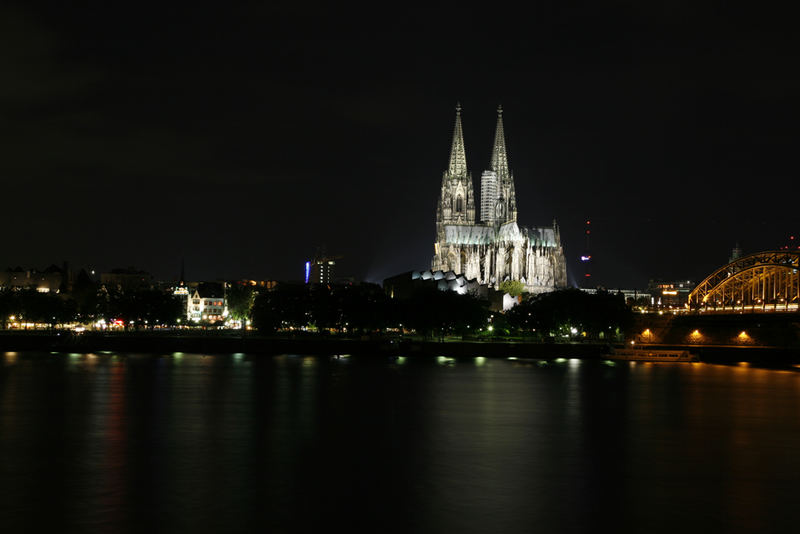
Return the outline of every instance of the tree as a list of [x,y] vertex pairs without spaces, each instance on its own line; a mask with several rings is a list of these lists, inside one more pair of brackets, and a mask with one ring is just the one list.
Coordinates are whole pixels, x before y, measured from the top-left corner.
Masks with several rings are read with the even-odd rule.
[[441,337],[449,333],[464,335],[473,332],[487,324],[488,310],[485,304],[471,295],[461,295],[452,291],[441,291],[434,287],[419,288],[408,300],[402,302],[401,317],[404,324],[427,336],[437,334]]
[[296,326],[306,326],[309,321],[309,286],[280,283],[272,290],[257,294],[252,309],[252,318],[255,328],[263,332],[273,332],[285,325]]
[[586,338],[599,338],[602,331],[604,337],[611,332],[624,331],[632,324],[632,311],[626,304],[622,295],[606,293],[591,294],[575,289],[568,289],[538,295],[513,308],[507,315],[511,326],[524,333],[535,333],[545,336],[554,336],[573,335],[572,329],[578,332],[586,332]]
[[7,322],[9,317],[18,313],[18,301],[16,292],[8,289],[0,290],[0,321],[2,321],[3,329],[7,328]]
[[242,328],[245,328],[246,321],[251,318],[251,313],[255,298],[255,292],[252,286],[236,283],[231,286],[227,291],[226,296],[227,305],[230,316],[240,321]]
[[76,303],[78,319],[84,322],[89,322],[94,320],[100,312],[100,308],[102,300],[98,293],[99,288],[84,269],[81,269],[72,288],[72,296]]
[[517,297],[522,294],[525,290],[525,286],[521,281],[515,280],[507,280],[502,282],[499,286],[499,290],[512,296],[513,297]]
[[165,292],[153,289],[146,289],[124,292],[118,289],[114,289],[106,293],[105,306],[102,307],[102,314],[107,321],[122,319],[127,329],[130,324],[139,326],[146,325],[150,327],[159,324],[175,325],[185,313],[185,309],[181,300],[177,297]]
[[73,321],[76,315],[76,306],[73,300],[69,299],[64,296],[53,293],[41,293],[32,287],[23,290],[10,292],[4,299],[10,315],[14,315],[24,322],[37,323],[42,323],[50,325]]

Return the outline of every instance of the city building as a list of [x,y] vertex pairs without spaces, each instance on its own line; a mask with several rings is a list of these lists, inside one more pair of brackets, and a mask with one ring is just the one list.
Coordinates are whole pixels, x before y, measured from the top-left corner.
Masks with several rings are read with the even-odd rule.
[[656,308],[684,308],[688,301],[689,296],[696,284],[690,280],[667,281],[661,280],[651,280],[648,287],[651,299],[650,306]]
[[651,303],[651,291],[648,289],[628,289],[620,288],[616,289],[600,288],[580,288],[581,291],[592,295],[606,292],[612,294],[621,294],[624,298],[626,303],[632,307],[641,308],[649,308]]
[[463,295],[470,295],[480,300],[486,301],[491,311],[501,311],[510,309],[518,300],[500,291],[491,288],[487,285],[478,283],[475,279],[467,279],[464,275],[453,272],[433,271],[412,271],[396,275],[383,281],[383,288],[386,295],[393,299],[404,300],[412,298],[419,291],[429,289],[436,289],[440,291],[451,291]]
[[224,284],[218,283],[203,282],[198,284],[187,300],[187,318],[194,322],[207,322],[212,323],[226,320],[228,314],[225,297],[225,291]]
[[134,291],[144,289],[152,289],[154,282],[152,275],[145,271],[136,269],[132,267],[126,268],[116,268],[107,273],[101,273],[100,278],[101,284],[109,290],[115,289],[122,291]]
[[15,290],[34,289],[43,293],[54,292],[59,292],[67,287],[71,282],[69,270],[66,263],[62,269],[54,264],[41,271],[34,268],[26,269],[19,267],[13,268],[9,268],[5,271],[0,272],[0,289],[11,289]]
[[498,114],[494,145],[491,158],[491,169],[482,174],[480,209],[480,221],[476,223],[476,204],[471,174],[467,167],[461,120],[461,107],[457,105],[455,126],[448,169],[444,172],[436,215],[436,239],[431,271],[455,272],[470,280],[496,288],[505,280],[521,281],[529,293],[547,292],[567,285],[566,266],[558,225],[530,228],[520,227],[517,222],[517,208],[514,178],[509,169],[503,125],[502,108],[498,108]]
[[191,308],[190,301],[191,296],[190,289],[182,279],[180,282],[172,287],[172,295],[176,298],[180,300],[181,304],[187,311],[187,318],[188,316],[190,319],[189,312]]
[[330,256],[318,255],[312,260],[306,261],[305,266],[304,279],[306,284],[321,284],[328,285],[332,283],[334,279],[334,274],[336,262],[341,256]]
[[260,280],[247,279],[243,279],[231,283],[238,284],[252,287],[259,290],[271,290],[275,288],[278,284],[277,280]]
[[421,288],[435,288],[442,291],[451,291],[461,294],[471,294],[478,298],[486,299],[488,294],[488,287],[453,272],[431,271],[412,271],[387,278],[383,283],[384,290],[389,298],[405,299],[409,298]]
[[728,260],[728,263],[732,263],[743,255],[742,249],[737,241],[735,245],[732,250]]

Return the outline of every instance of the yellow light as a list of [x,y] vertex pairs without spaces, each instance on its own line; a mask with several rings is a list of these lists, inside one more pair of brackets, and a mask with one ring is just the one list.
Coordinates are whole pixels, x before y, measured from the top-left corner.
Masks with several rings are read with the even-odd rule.
[[651,335],[651,330],[648,328],[642,332],[643,337],[644,336],[648,336]]
[[676,295],[679,293],[675,290],[663,290],[662,293],[662,295]]
[[743,341],[751,339],[750,338],[750,336],[748,335],[746,331],[742,331],[738,336],[739,339]]

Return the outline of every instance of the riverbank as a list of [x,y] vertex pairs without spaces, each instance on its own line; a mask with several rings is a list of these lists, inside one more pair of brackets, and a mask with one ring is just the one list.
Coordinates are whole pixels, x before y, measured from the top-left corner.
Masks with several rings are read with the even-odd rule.
[[[409,339],[362,339],[308,336],[291,338],[262,336],[232,332],[195,333],[187,334],[148,332],[71,334],[64,332],[8,332],[0,332],[0,351],[98,352],[102,351],[126,353],[225,353],[333,355],[342,354],[365,355],[470,357],[479,356],[494,358],[566,358],[601,359],[608,351],[608,345],[603,343],[552,343],[496,341],[425,341]],[[705,362],[734,362],[745,361],[762,364],[789,365],[800,364],[800,348],[773,346],[691,345],[650,345],[652,348],[689,350]],[[637,345],[644,348],[649,345]]]

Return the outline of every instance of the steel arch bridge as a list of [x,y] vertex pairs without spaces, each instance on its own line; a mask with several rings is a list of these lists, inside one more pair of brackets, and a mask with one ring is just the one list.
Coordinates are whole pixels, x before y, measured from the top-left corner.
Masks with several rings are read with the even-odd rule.
[[797,311],[800,300],[800,251],[788,251],[784,250],[759,252],[741,257],[720,268],[705,279],[689,294],[688,302],[689,308],[711,311],[733,312],[742,311]]

